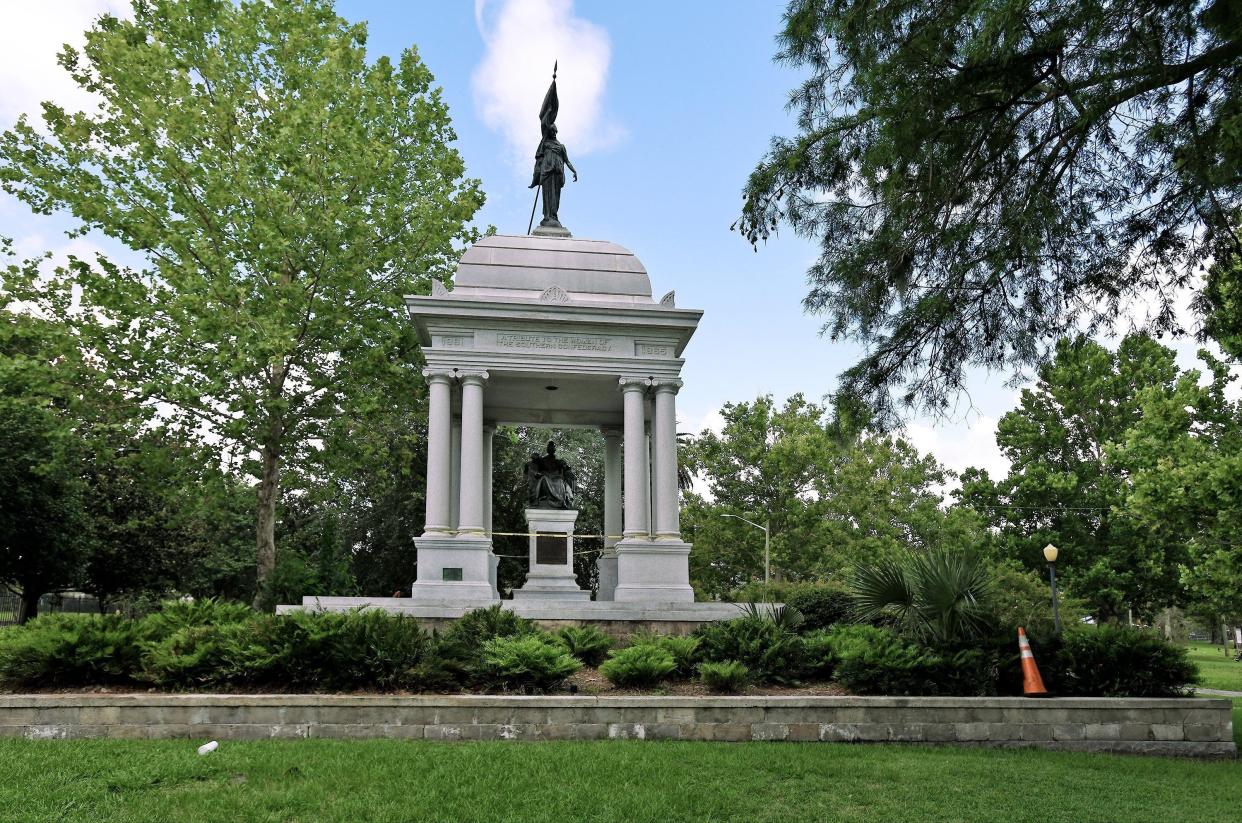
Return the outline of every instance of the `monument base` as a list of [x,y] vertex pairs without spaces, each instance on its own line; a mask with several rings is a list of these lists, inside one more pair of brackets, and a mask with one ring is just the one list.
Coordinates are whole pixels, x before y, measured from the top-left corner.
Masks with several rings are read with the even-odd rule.
[[416,601],[499,601],[496,580],[498,559],[492,552],[491,539],[476,535],[443,536],[426,536],[415,538],[417,550],[417,578],[411,586],[411,598]]
[[672,603],[694,601],[694,592],[689,583],[688,564],[691,545],[679,540],[656,540],[626,537],[616,543],[617,581],[613,600],[619,602],[650,601]]
[[578,587],[573,564],[573,532],[578,510],[528,508],[524,511],[530,533],[530,566],[526,581],[522,587],[513,591],[513,600],[561,600],[590,601],[591,593]]
[[567,229],[562,226],[547,226],[539,225],[534,228],[532,232],[532,236],[567,238],[573,237]]
[[596,601],[613,601],[615,589],[617,585],[617,571],[618,561],[614,550],[610,546],[597,560],[598,589],[596,595]]

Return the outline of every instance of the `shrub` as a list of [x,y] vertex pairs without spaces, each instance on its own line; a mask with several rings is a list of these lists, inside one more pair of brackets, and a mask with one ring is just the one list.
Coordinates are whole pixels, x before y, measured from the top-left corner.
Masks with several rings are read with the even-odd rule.
[[140,632],[144,640],[158,640],[166,637],[181,629],[190,627],[245,622],[257,615],[247,604],[213,598],[203,598],[195,600],[168,600],[161,602],[159,609],[141,619]]
[[35,618],[23,626],[0,630],[0,683],[7,688],[49,688],[88,685],[132,683],[139,669],[139,653],[137,623],[118,615],[50,614]]
[[744,690],[749,681],[749,669],[738,661],[710,662],[699,663],[698,670],[700,679],[711,691],[722,693],[738,693]]
[[266,630],[265,643],[272,656],[273,673],[281,683],[294,687],[321,690],[379,689],[390,690],[418,686],[413,670],[429,651],[430,641],[414,619],[377,610],[342,613],[295,612],[270,621],[259,621]]
[[800,629],[805,632],[824,628],[839,623],[848,622],[852,606],[852,601],[848,591],[835,586],[819,585],[802,588],[791,594],[786,602],[787,606],[797,610],[804,618]]
[[454,621],[444,635],[451,640],[460,640],[472,645],[480,645],[488,640],[498,637],[512,637],[520,635],[538,633],[539,629],[534,623],[496,604],[492,606],[473,610]]
[[808,633],[803,636],[804,666],[805,675],[810,678],[820,680],[830,680],[833,674],[834,666],[834,661],[831,635],[827,630],[820,629]]
[[268,616],[253,615],[247,622],[185,626],[158,640],[144,643],[143,662],[143,678],[166,688],[192,688],[248,685],[273,682],[275,660],[267,642],[267,624],[279,619]]
[[671,653],[665,649],[655,645],[642,644],[632,646],[610,653],[609,658],[600,668],[601,673],[617,686],[627,687],[632,686],[639,687],[654,686],[670,675],[676,668],[676,663]]
[[558,685],[580,668],[582,664],[568,653],[563,646],[546,635],[523,634],[518,636],[492,638],[483,644],[481,658],[481,673],[491,687],[505,690],[536,691],[547,691]]
[[689,677],[694,673],[697,656],[697,652],[700,642],[698,638],[689,636],[663,635],[656,640],[656,645],[669,653],[673,658],[675,666],[674,674],[678,677]]
[[432,644],[431,659],[417,670],[417,678],[424,688],[449,689],[467,687],[489,687],[483,672],[482,647],[487,641],[500,637],[513,637],[544,634],[533,622],[504,609],[499,604],[471,611],[456,620]]
[[280,616],[251,614],[245,622],[186,626],[161,639],[146,643],[144,659],[146,678],[165,687],[182,688],[259,685],[311,690],[394,689],[420,686],[415,669],[428,656],[429,639],[413,619],[377,611],[341,613],[296,612]]
[[924,695],[939,693],[936,685],[937,675],[944,661],[937,655],[886,628],[859,625],[839,626],[827,634],[837,683],[857,694],[900,695]]
[[1077,696],[1130,697],[1161,697],[1186,695],[1199,679],[1197,668],[1189,659],[1185,648],[1173,645],[1151,632],[1133,627],[1106,624],[1098,626],[1075,627],[1064,632],[1061,647],[1056,659],[1058,689],[1063,693]]
[[804,664],[804,649],[801,637],[769,619],[749,616],[710,624],[696,629],[694,635],[700,639],[699,656],[710,662],[738,661],[747,666],[757,679],[763,682],[786,684],[795,684],[802,675]]
[[584,664],[590,666],[598,666],[606,657],[607,653],[613,644],[613,639],[592,625],[581,627],[567,627],[560,630],[558,637],[570,653]]

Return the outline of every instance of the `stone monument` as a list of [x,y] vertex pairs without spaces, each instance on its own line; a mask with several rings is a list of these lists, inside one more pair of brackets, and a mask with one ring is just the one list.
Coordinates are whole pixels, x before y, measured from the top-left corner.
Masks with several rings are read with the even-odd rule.
[[513,591],[513,599],[575,600],[590,601],[590,592],[578,587],[574,570],[573,533],[578,511],[572,507],[577,482],[571,467],[555,455],[555,443],[548,442],[546,455],[533,454],[524,467],[528,498],[525,516],[529,531],[529,570],[526,581],[522,587]]

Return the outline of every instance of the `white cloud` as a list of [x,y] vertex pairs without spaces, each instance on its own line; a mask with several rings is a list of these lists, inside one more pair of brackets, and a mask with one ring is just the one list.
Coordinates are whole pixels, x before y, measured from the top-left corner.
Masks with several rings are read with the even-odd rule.
[[[912,422],[907,425],[904,432],[905,438],[922,453],[930,453],[944,466],[959,474],[966,469],[972,467],[986,469],[993,479],[1005,477],[1009,472],[1010,463],[1001,453],[996,441],[997,418],[982,414],[975,417],[968,423],[949,424],[934,426]],[[944,491],[949,491],[958,486],[953,482]]]
[[41,102],[51,100],[70,110],[85,110],[93,105],[92,96],[78,87],[56,60],[66,43],[78,48],[83,45],[85,32],[101,14],[110,12],[118,16],[129,16],[129,4],[123,0],[8,0],[0,14],[0,115],[0,128],[6,128],[25,112],[35,124],[41,122]]
[[553,60],[560,62],[557,80],[560,106],[557,122],[559,137],[567,146],[570,158],[610,147],[624,137],[624,130],[605,115],[602,104],[611,56],[611,43],[605,29],[574,14],[573,0],[475,0],[476,23],[487,49],[473,76],[475,104],[486,124],[504,135],[513,161],[523,167],[533,160],[533,154],[540,138],[538,112],[551,78]]

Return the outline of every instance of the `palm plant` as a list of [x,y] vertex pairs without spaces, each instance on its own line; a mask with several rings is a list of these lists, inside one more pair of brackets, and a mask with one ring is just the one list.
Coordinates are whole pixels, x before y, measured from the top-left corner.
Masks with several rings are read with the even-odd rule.
[[889,622],[904,632],[925,641],[944,644],[977,638],[987,633],[990,626],[991,573],[982,557],[972,552],[941,549],[927,552],[911,553],[855,568],[850,583],[856,618],[866,622]]

